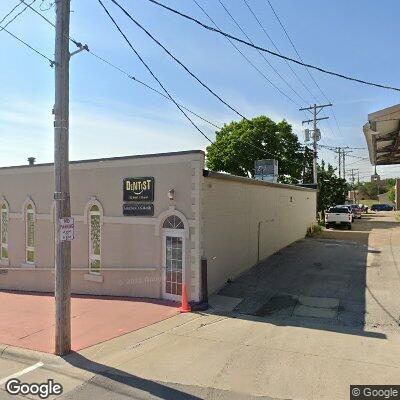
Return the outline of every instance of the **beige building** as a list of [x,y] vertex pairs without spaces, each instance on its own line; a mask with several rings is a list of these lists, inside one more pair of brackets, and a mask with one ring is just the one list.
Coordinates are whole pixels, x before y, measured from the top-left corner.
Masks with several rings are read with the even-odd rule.
[[[204,153],[201,150],[70,162],[71,207],[75,225],[72,247],[72,289],[73,293],[161,298],[180,301],[183,281],[187,284],[189,299],[200,302],[202,293],[201,260],[206,259],[208,263],[208,288],[210,293],[221,287],[225,282],[288,244],[305,236],[307,228],[315,223],[316,191],[302,187],[264,182],[204,170]],[[0,289],[52,292],[54,287],[54,240],[56,233],[54,215],[53,184],[53,164],[37,164],[32,166],[21,166],[0,168],[1,245],[0,250]]]

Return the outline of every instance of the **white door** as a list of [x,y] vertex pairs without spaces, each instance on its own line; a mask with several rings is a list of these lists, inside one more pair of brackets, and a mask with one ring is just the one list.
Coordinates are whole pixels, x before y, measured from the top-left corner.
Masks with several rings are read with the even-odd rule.
[[163,298],[176,301],[180,301],[182,292],[182,282],[184,282],[185,276],[185,242],[184,231],[179,229],[163,229],[163,277],[162,286]]

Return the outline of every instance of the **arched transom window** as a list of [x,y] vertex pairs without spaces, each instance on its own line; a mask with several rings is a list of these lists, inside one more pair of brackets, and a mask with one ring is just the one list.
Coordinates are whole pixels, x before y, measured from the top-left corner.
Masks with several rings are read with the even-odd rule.
[[3,203],[1,207],[1,237],[1,241],[0,258],[4,260],[8,260],[8,220],[9,212],[7,204]]
[[171,215],[165,219],[163,226],[163,228],[170,229],[184,229],[184,225],[182,221],[179,217],[175,215]]
[[101,265],[101,211],[97,205],[91,205],[89,212],[89,273],[100,273]]
[[30,264],[34,264],[35,260],[35,212],[34,208],[32,204],[28,204],[26,207],[26,220],[25,218],[26,224],[26,262]]

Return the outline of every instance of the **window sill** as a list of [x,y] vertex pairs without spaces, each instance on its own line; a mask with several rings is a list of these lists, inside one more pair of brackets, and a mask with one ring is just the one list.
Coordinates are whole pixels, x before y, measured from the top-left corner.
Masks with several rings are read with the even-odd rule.
[[23,268],[30,269],[34,269],[36,268],[36,264],[34,263],[30,263],[24,262],[26,263],[21,263],[21,267]]
[[103,283],[104,279],[103,275],[99,274],[87,273],[88,274],[84,274],[84,280],[93,282],[102,283]]
[[3,266],[10,266],[10,262],[9,259],[0,259],[0,265]]

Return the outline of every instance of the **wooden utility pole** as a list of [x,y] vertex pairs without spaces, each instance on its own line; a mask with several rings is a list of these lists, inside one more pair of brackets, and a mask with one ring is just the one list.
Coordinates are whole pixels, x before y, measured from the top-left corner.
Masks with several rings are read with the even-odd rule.
[[308,111],[312,114],[313,118],[308,120],[302,121],[302,124],[309,123],[313,123],[313,133],[312,137],[313,141],[313,183],[316,184],[318,183],[317,170],[317,143],[320,139],[320,132],[317,128],[317,121],[328,119],[329,117],[316,118],[317,116],[323,108],[332,106],[332,103],[322,105],[317,105],[315,104],[312,106],[300,109],[300,111]]
[[56,2],[56,27],[55,50],[55,94],[54,117],[54,146],[55,189],[54,198],[56,202],[56,217],[57,231],[55,243],[55,303],[56,307],[55,324],[55,354],[62,355],[69,353],[71,349],[71,321],[70,317],[71,285],[71,241],[61,241],[60,232],[60,219],[70,217],[69,170],[69,62],[70,58],[69,47],[70,0],[61,0]]

